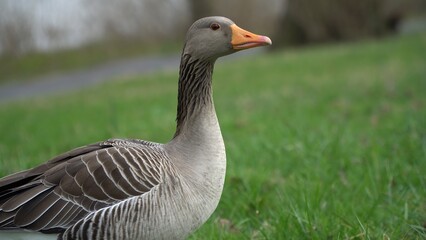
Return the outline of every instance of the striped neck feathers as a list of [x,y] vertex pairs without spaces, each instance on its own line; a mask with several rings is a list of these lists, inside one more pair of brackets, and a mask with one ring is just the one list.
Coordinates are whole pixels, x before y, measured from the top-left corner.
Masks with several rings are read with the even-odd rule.
[[188,54],[183,54],[181,60],[179,76],[178,91],[177,122],[175,137],[180,134],[185,123],[189,119],[198,115],[203,108],[209,107],[213,108],[212,90],[211,86],[212,80],[212,76],[214,65],[214,61],[196,59]]

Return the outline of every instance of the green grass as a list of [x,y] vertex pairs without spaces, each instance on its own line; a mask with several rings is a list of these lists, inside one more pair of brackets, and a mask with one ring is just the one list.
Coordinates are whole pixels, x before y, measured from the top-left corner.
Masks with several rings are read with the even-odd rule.
[[[260,57],[247,57],[241,61],[217,65],[214,77],[215,102],[227,149],[228,169],[224,192],[217,210],[207,223],[193,235],[190,239],[426,239],[426,209],[426,34],[357,43],[278,52]],[[0,106],[0,176],[37,165],[55,155],[74,147],[112,137],[133,137],[165,142],[172,136],[174,129],[177,78],[176,73],[165,72],[137,79],[126,79],[64,96],[29,100]]]

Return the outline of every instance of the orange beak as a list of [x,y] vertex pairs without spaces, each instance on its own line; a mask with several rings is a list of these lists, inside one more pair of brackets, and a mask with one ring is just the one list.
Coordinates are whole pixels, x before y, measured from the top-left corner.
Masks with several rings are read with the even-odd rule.
[[239,27],[235,24],[234,24],[230,26],[232,30],[232,38],[231,43],[233,47],[233,49],[238,50],[240,50],[252,48],[260,46],[271,45],[272,43],[271,39],[269,37],[265,36],[258,35],[245,30]]

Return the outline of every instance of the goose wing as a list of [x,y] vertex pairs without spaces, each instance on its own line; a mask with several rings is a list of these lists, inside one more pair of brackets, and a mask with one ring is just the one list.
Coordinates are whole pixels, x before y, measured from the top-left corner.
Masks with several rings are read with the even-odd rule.
[[162,163],[166,156],[161,144],[153,143],[140,140],[134,140],[112,139],[72,150],[56,157],[44,164],[29,170],[10,175],[0,180],[0,229],[12,229],[23,228],[45,232],[60,232],[92,212],[102,208],[107,207],[133,196],[142,195],[160,183],[162,174]]

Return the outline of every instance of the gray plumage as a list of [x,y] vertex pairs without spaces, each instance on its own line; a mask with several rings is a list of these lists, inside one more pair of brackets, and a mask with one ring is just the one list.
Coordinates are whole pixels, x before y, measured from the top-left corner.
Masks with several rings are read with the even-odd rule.
[[[236,32],[230,27],[235,24],[228,19],[221,17],[208,17],[195,22],[188,31],[186,42],[182,55],[179,77],[179,82],[176,133],[170,142],[162,144],[139,140],[112,139],[72,150],[56,157],[44,164],[0,179],[0,230],[15,230],[25,229],[46,233],[59,234],[57,239],[183,239],[205,222],[214,211],[219,201],[224,183],[226,164],[225,149],[212,98],[211,79],[215,60],[219,57],[237,51],[231,43]],[[261,36],[261,41],[250,47],[270,44],[269,38]],[[221,29],[216,29],[212,24],[218,24]]]

